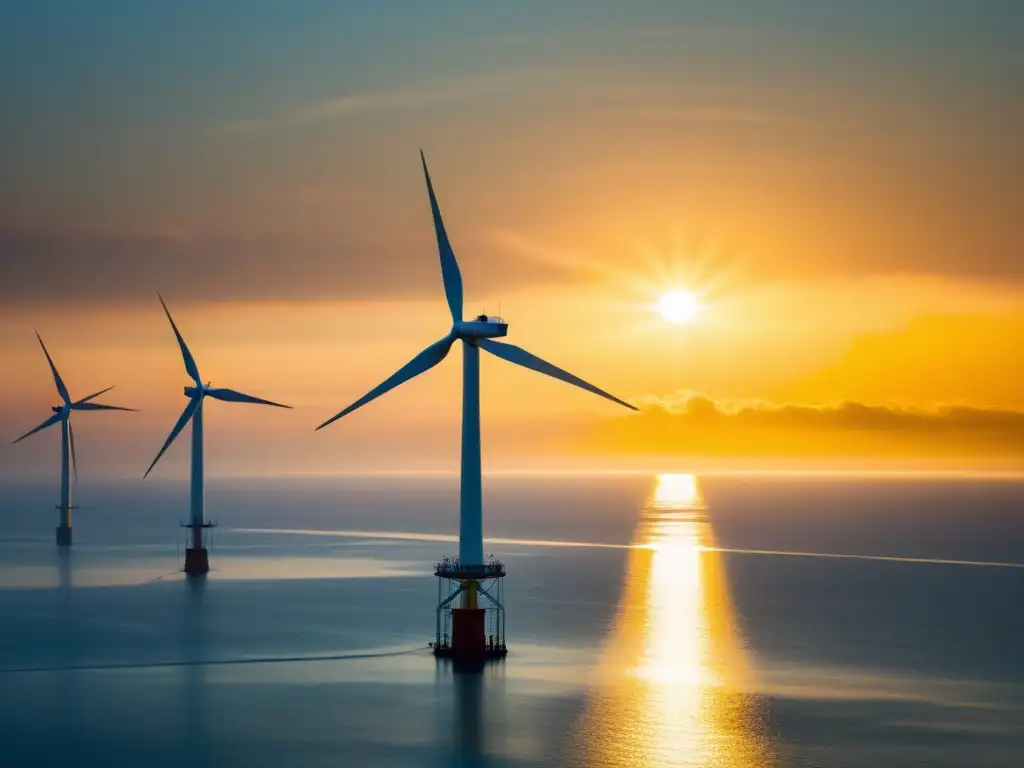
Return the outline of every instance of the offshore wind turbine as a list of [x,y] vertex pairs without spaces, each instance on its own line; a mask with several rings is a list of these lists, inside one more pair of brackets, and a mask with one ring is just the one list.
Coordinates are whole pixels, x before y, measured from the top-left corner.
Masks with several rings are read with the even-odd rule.
[[195,360],[177,327],[162,297],[157,294],[173,330],[181,352],[187,374],[191,377],[194,383],[184,388],[184,393],[189,400],[166,440],[144,475],[148,476],[164,453],[188,423],[192,422],[190,520],[186,527],[190,529],[190,546],[186,547],[185,572],[189,575],[203,575],[209,571],[208,553],[204,541],[204,530],[213,526],[205,519],[203,433],[203,405],[206,397],[224,401],[267,405],[283,408],[291,407],[226,388],[215,388],[203,383]]
[[39,425],[12,442],[17,443],[33,434],[56,424],[61,423],[61,500],[58,508],[60,515],[56,535],[57,546],[70,547],[72,543],[71,510],[73,509],[70,476],[73,472],[75,483],[78,478],[74,434],[71,419],[73,411],[134,411],[134,409],[92,402],[115,387],[109,387],[79,400],[72,401],[68,390],[38,332],[35,333],[49,364],[57,391],[63,403],[52,407],[53,414]]
[[[463,385],[459,549],[458,562],[447,561],[438,569],[437,576],[460,582],[458,589],[438,606],[440,639],[440,612],[460,593],[462,597],[462,609],[453,609],[452,654],[480,655],[484,642],[483,611],[477,608],[477,593],[483,591],[501,613],[501,605],[482,588],[483,580],[504,577],[504,567],[499,563],[485,563],[483,553],[481,453],[479,392],[479,354],[480,348],[507,361],[582,388],[632,410],[637,410],[634,406],[517,346],[493,340],[507,335],[508,324],[500,317],[481,315],[471,320],[463,320],[463,284],[460,269],[445,228],[422,149],[420,154],[439,252],[444,289],[453,324],[446,335],[426,348],[386,380],[317,428],[321,429],[440,363],[457,341],[461,342],[463,357]],[[501,618],[501,638],[505,634]],[[500,652],[504,654],[503,639]]]

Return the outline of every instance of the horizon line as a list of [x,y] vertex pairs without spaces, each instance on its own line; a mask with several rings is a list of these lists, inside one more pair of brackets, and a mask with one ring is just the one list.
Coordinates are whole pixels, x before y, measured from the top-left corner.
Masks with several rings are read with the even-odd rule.
[[[846,467],[824,468],[771,468],[735,467],[731,468],[659,467],[633,468],[563,468],[559,469],[517,468],[486,470],[481,474],[493,477],[586,477],[605,476],[638,477],[656,475],[693,475],[699,478],[723,478],[734,477],[804,479],[808,480],[823,479],[944,479],[1024,481],[1024,469],[886,468],[856,468]],[[431,469],[397,468],[389,469],[302,471],[243,474],[207,474],[207,480],[271,480],[394,477],[459,479],[459,469]],[[25,484],[44,481],[44,476],[34,477],[0,475],[0,483]],[[91,482],[115,482],[142,481],[140,477],[133,475],[93,476]],[[180,482],[180,477],[146,478],[147,483]]]

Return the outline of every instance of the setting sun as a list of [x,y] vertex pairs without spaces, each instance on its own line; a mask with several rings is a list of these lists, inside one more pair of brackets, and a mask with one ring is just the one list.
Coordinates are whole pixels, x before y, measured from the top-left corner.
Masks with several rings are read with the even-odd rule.
[[681,325],[692,322],[707,308],[701,304],[693,293],[685,290],[674,290],[663,295],[658,303],[657,308],[662,318],[671,323]]

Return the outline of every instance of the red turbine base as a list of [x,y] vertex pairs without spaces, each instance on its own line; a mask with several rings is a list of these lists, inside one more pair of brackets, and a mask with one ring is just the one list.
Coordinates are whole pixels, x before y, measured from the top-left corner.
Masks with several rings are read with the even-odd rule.
[[209,572],[208,552],[206,548],[187,548],[185,554],[185,559],[184,572],[190,576],[203,576]]
[[451,652],[453,657],[460,658],[476,658],[485,656],[487,652],[484,627],[485,611],[480,608],[454,608],[452,612],[452,637]]

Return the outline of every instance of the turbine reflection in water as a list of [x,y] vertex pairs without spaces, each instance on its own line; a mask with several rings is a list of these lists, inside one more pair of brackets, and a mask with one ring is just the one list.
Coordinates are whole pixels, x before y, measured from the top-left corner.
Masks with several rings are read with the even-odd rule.
[[651,499],[642,510],[629,561],[622,600],[594,688],[579,726],[573,764],[593,767],[652,768],[656,766],[701,766],[705,768],[757,768],[771,763],[760,714],[750,691],[750,673],[731,607],[721,556],[717,551],[695,476],[686,474],[659,474]]
[[505,669],[502,663],[488,665],[482,668],[457,669],[449,662],[440,659],[436,667],[435,680],[438,703],[436,707],[439,751],[437,765],[446,768],[482,768],[503,763],[499,756],[506,750],[505,724],[507,720],[505,708]]
[[[206,768],[217,763],[216,753],[212,753],[211,736],[207,721],[207,700],[211,692],[208,685],[206,666],[200,663],[186,663],[181,668],[182,679],[184,736],[182,743],[190,768]],[[206,650],[207,628],[206,579],[186,579],[185,607],[184,620],[182,626],[182,647],[185,652],[185,660],[189,662],[201,662],[209,657]]]

